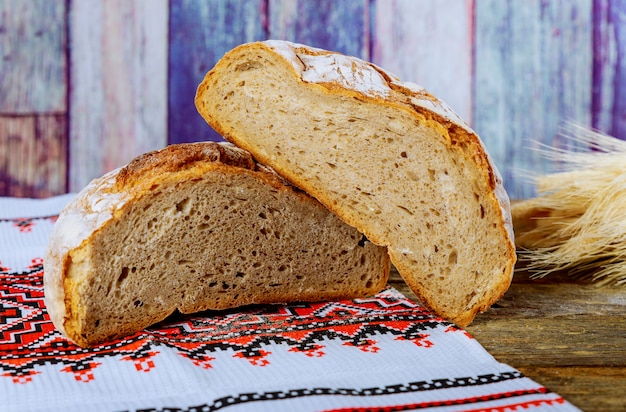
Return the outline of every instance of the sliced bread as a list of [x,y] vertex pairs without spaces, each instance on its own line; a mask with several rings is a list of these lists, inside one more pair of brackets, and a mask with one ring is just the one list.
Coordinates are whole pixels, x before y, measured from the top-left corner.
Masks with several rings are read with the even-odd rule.
[[255,163],[250,154],[227,143],[178,144],[140,156],[124,167],[93,181],[61,213],[52,233],[44,263],[45,299],[49,315],[57,328],[78,345],[90,346],[130,334],[162,320],[177,310],[183,313],[230,308],[248,304],[327,300],[362,297],[377,293],[385,286],[390,266],[387,249],[372,244],[355,229],[344,223],[317,201],[283,180],[270,169]]
[[205,77],[197,90],[195,106],[208,123],[228,140],[250,152],[260,162],[269,165],[285,178],[310,194],[377,244],[387,246],[393,263],[416,295],[433,311],[463,326],[469,324],[478,312],[485,310],[501,297],[509,287],[516,258],[508,199],[498,172],[478,137],[448,106],[417,85],[403,82],[377,66],[353,57],[282,41],[267,41],[244,44],[227,53]]

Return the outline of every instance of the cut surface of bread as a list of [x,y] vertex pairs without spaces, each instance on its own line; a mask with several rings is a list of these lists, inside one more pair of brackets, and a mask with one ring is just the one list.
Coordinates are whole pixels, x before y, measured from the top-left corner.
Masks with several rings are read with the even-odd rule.
[[509,287],[516,259],[508,198],[498,173],[477,135],[446,105],[417,85],[403,82],[377,66],[353,57],[288,42],[271,41],[243,44],[227,53],[205,77],[197,90],[195,106],[208,123],[228,140],[252,153],[259,162],[269,165],[285,178],[310,194],[377,244],[387,246],[393,263],[416,295],[434,312],[463,326],[469,324],[478,312],[485,310],[501,297]]
[[357,230],[343,222],[314,199],[284,181],[270,169],[255,163],[249,153],[230,145],[209,142],[175,145],[140,156],[124,167],[93,181],[61,213],[55,225],[44,262],[45,299],[48,311],[56,327],[80,346],[90,346],[131,334],[162,320],[177,310],[183,313],[223,309],[252,304],[326,300],[363,297],[377,293],[385,286],[390,266],[387,250],[368,241]]

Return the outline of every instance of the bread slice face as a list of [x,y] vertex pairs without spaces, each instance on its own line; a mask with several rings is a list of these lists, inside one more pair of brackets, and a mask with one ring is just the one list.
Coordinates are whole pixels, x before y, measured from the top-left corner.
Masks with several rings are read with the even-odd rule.
[[446,105],[418,85],[403,82],[377,66],[353,57],[282,41],[268,41],[244,44],[227,53],[205,77],[197,90],[195,106],[208,123],[228,140],[249,151],[261,162],[269,165],[285,178],[310,194],[377,244],[387,246],[393,263],[415,294],[434,312],[463,326],[469,324],[478,312],[486,310],[505,293],[510,284],[516,259],[508,198],[499,175],[478,136]]
[[357,230],[343,222],[317,201],[283,180],[270,169],[254,162],[250,154],[229,144],[208,143],[175,145],[140,156],[124,167],[93,181],[62,211],[53,229],[44,263],[44,284],[47,309],[56,327],[79,346],[90,346],[128,335],[162,320],[177,310],[184,313],[231,308],[243,305],[327,300],[362,297],[377,293],[385,286],[390,267],[387,249],[370,243]]

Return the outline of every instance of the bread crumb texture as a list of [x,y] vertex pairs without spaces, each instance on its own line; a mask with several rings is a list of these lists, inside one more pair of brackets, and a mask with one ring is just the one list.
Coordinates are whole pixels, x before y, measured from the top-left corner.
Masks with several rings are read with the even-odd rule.
[[[390,269],[387,250],[368,241],[354,228],[344,223],[311,197],[283,183],[273,172],[258,167],[243,150],[207,142],[202,144],[173,146],[137,159],[116,174],[112,191],[126,192],[130,198],[103,224],[86,234],[80,245],[66,251],[68,263],[62,282],[65,313],[59,327],[75,342],[87,346],[130,334],[162,320],[176,310],[185,313],[229,308],[258,303],[279,303],[353,298],[375,294],[384,287]],[[84,200],[65,213],[92,214],[89,203]],[[64,232],[73,228],[59,226],[55,237],[63,242]]]
[[485,310],[501,297],[509,287],[516,258],[510,219],[509,202],[499,174],[478,137],[450,108],[419,86],[403,82],[379,67],[355,58],[287,42],[270,41],[243,45],[226,54],[208,74],[198,88],[195,105],[208,123],[235,144],[251,152],[259,161],[270,165],[281,175],[313,196],[376,243],[388,247],[392,261],[408,284],[427,306],[442,316],[463,325],[469,324],[477,313]]

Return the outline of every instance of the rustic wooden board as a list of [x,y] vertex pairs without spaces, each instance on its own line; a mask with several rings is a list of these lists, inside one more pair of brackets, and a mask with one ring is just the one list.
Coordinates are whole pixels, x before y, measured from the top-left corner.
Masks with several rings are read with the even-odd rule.
[[130,2],[123,0],[114,0],[103,2],[95,0],[73,2],[70,12],[71,66],[70,114],[70,152],[69,187],[71,191],[80,190],[92,179],[126,163],[139,154],[166,146],[167,140],[167,36],[168,2],[164,0],[141,0]]
[[197,112],[194,102],[196,88],[206,74],[225,52],[242,43],[264,39],[266,35],[264,23],[266,17],[265,0],[254,0],[243,2],[236,0],[182,0],[170,3],[169,38],[169,75],[168,128],[169,143],[176,143],[209,140],[218,141],[223,139],[210,128]]
[[38,113],[65,112],[67,91],[66,82],[67,61],[65,56],[67,23],[66,18],[66,0],[34,0],[24,1],[0,0],[0,84],[0,113],[13,115]]
[[39,198],[66,193],[66,170],[67,160],[66,119],[64,115],[39,115],[37,116],[0,116],[0,182],[0,196],[28,197]]
[[601,368],[593,367],[579,367],[575,366],[567,368],[541,367],[526,366],[518,368],[525,376],[537,376],[545,387],[556,392],[581,409],[586,412],[601,411],[610,412],[623,411],[625,407],[626,381],[626,368],[622,367]]
[[269,0],[268,33],[268,38],[287,40],[325,49],[336,51],[368,60],[370,59],[370,1],[366,0],[341,1],[327,0],[314,1],[302,0]]
[[563,148],[563,143],[559,138],[559,130],[565,121],[573,121],[586,126],[591,126],[591,104],[593,59],[592,38],[592,0],[560,1],[547,2],[538,0],[526,1],[476,0],[475,19],[475,73],[474,128],[482,138],[504,177],[506,187],[513,198],[522,198],[534,195],[533,185],[527,174],[532,173],[545,173],[553,170],[551,164],[530,148],[538,146],[533,141]]
[[[474,321],[466,330],[499,361],[516,368],[530,378],[562,396],[585,411],[615,411],[624,409],[624,395],[626,387],[626,321],[623,315],[626,310],[626,287],[610,287],[600,288],[589,282],[577,281],[563,275],[540,280],[531,280],[526,272],[520,272],[515,275],[513,284],[505,296],[488,311],[478,315]],[[418,300],[403,281],[397,271],[393,270],[390,276],[389,284],[410,298]]]
[[600,292],[596,286],[564,283],[558,284],[514,284],[505,297],[488,312],[478,317],[468,329],[478,336],[487,349],[497,358],[505,356],[511,364],[543,367],[556,366],[581,366],[626,367],[626,320],[622,316],[626,307],[625,288],[613,288]]
[[472,82],[473,66],[472,62],[473,38],[473,0],[430,0],[417,2],[412,0],[383,0],[375,3],[373,20],[374,36],[372,36],[372,61],[404,80],[419,84],[447,103],[469,124],[472,120]]

